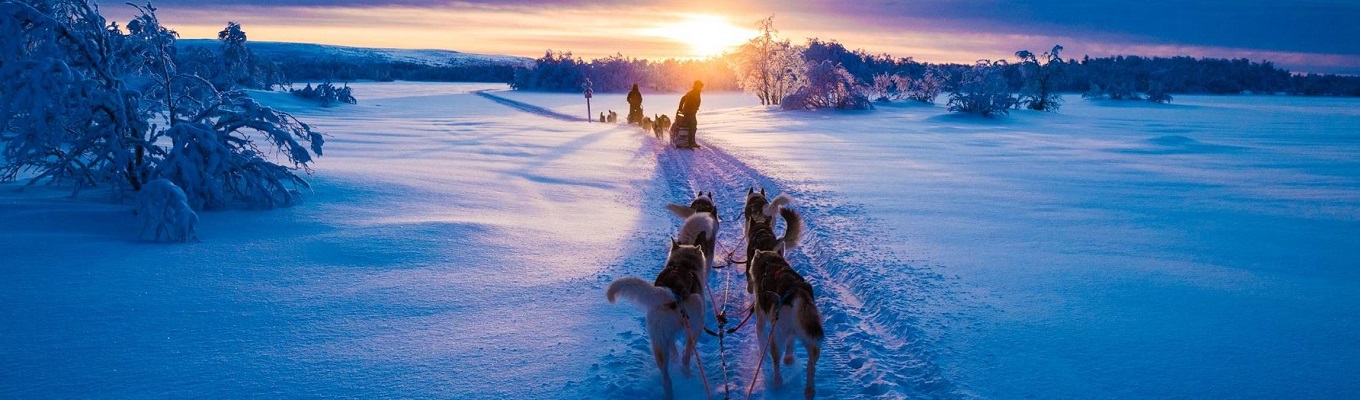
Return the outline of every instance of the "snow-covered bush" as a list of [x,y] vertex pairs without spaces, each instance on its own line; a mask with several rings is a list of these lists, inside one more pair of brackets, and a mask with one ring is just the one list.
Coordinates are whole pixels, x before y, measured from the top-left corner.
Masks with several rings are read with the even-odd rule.
[[783,99],[780,105],[784,110],[816,109],[831,108],[845,110],[865,110],[874,108],[867,96],[860,92],[855,83],[853,76],[838,63],[834,63],[828,60],[811,66],[806,74],[807,84]]
[[1149,88],[1146,94],[1146,100],[1157,103],[1168,103],[1172,101],[1172,97],[1166,92],[1165,85],[1159,81],[1153,81],[1149,83]]
[[1136,91],[1133,83],[1128,80],[1122,80],[1118,82],[1110,84],[1106,86],[1106,96],[1111,100],[1142,100],[1142,98]]
[[1089,90],[1085,92],[1081,95],[1083,99],[1096,100],[1101,100],[1106,98],[1106,94],[1102,88],[1097,84],[1092,83],[1090,86]]
[[353,97],[352,90],[347,84],[338,88],[329,82],[319,83],[314,89],[309,82],[303,89],[292,89],[291,93],[299,97],[318,101],[324,106],[328,107],[332,104],[340,102],[350,104],[357,104],[357,100]]
[[144,236],[149,228],[154,231],[154,240],[160,240],[163,236],[166,240],[182,242],[192,239],[197,240],[196,229],[198,217],[189,204],[185,192],[169,180],[165,179],[156,179],[144,185],[138,196],[137,207],[135,211],[142,223],[141,235]]
[[1019,98],[1019,104],[1032,110],[1043,111],[1057,111],[1062,101],[1061,97],[1057,92],[1057,80],[1064,62],[1058,53],[1063,49],[1061,45],[1056,45],[1048,52],[1038,55],[1024,49],[1015,53],[1021,60],[1019,67],[1025,82]]
[[936,99],[942,91],[947,77],[947,72],[934,67],[928,68],[922,78],[909,80],[908,90],[906,96],[907,99],[927,104],[934,104]]
[[973,67],[963,72],[961,79],[952,92],[948,104],[948,111],[957,112],[973,113],[988,117],[996,115],[1008,115],[1010,109],[1016,104],[1016,100],[1009,91],[1006,79],[1001,72],[1007,64],[1003,61],[978,60]]
[[907,96],[911,81],[909,78],[894,74],[881,73],[873,76],[873,81],[868,91],[869,97],[878,102],[890,102],[904,99]]

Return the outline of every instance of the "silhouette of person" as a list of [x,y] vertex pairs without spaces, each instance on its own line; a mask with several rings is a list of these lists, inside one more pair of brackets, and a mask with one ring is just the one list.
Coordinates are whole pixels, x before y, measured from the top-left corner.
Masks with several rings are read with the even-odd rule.
[[642,97],[637,84],[633,84],[631,89],[627,96],[627,101],[629,105],[628,123],[634,124],[640,123],[642,118]]
[[701,102],[700,94],[704,86],[701,81],[696,80],[693,85],[693,89],[686,93],[680,100],[677,113],[682,117],[677,118],[676,124],[680,125],[684,129],[690,130],[689,141],[690,147],[697,147],[696,139],[697,129],[697,122],[696,115]]

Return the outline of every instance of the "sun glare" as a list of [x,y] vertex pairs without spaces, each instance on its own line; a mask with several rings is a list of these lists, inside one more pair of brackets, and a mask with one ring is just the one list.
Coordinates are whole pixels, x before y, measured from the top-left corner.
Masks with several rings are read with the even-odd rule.
[[713,15],[686,15],[683,20],[666,24],[647,31],[648,35],[669,39],[689,46],[691,52],[690,57],[705,57],[714,56],[733,49],[755,36],[756,32],[752,29],[744,28],[734,25],[724,17]]

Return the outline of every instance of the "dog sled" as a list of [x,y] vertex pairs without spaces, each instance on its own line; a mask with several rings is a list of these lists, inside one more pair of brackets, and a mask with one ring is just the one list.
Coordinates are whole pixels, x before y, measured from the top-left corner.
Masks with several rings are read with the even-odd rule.
[[672,146],[679,149],[696,149],[699,148],[694,138],[697,129],[692,129],[686,126],[684,122],[687,117],[683,114],[677,112],[675,121],[671,126],[669,132]]

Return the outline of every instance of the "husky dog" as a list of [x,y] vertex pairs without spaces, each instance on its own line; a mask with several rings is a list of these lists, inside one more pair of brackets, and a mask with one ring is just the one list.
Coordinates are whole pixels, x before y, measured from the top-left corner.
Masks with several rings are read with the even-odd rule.
[[704,213],[692,214],[684,220],[675,240],[678,244],[687,245],[695,245],[700,247],[705,257],[706,261],[701,272],[700,277],[703,283],[703,288],[706,293],[709,289],[708,276],[712,269],[716,242],[716,234],[718,227],[717,221],[708,214]]
[[160,240],[162,236],[171,241],[185,242],[191,239],[195,241],[199,240],[196,234],[196,226],[199,220],[197,215],[188,204],[187,197],[183,190],[167,179],[156,179],[143,186],[138,197],[137,208],[133,211],[140,219],[143,225],[140,236],[145,235],[148,228],[154,227],[155,240]]
[[[758,250],[770,251],[782,244],[784,249],[792,249],[799,243],[803,228],[801,216],[794,211],[784,207],[792,203],[792,198],[787,194],[780,194],[771,201],[766,199],[766,195],[763,188],[758,192],[751,188],[748,192],[744,213],[745,217],[744,224],[747,240],[746,260],[748,260],[746,273],[748,282],[748,293],[752,293],[755,276],[751,272],[751,261]],[[783,237],[778,237],[774,235],[775,215],[783,216],[787,226]]]
[[689,206],[685,206],[677,204],[669,204],[665,207],[677,216],[683,219],[688,223],[690,218],[695,215],[706,214],[711,218],[712,224],[707,243],[701,243],[708,261],[708,266],[711,271],[715,260],[716,233],[719,231],[721,221],[718,216],[718,212],[714,201],[712,192],[707,193],[700,191],[696,196]]
[[607,120],[607,118],[604,112],[601,112],[599,118],[599,122],[601,123],[605,123]]
[[607,120],[608,123],[617,123],[618,115],[617,113],[612,110],[609,110]]
[[640,123],[641,129],[645,132],[653,132],[652,125],[653,127],[653,122],[650,117],[646,117],[644,116]]
[[658,138],[662,137],[663,133],[662,123],[661,123],[663,116],[657,115],[653,120],[652,128],[654,135],[658,137]]
[[795,338],[802,342],[808,353],[806,382],[804,392],[805,398],[812,399],[815,393],[815,365],[820,355],[820,349],[824,334],[822,319],[816,306],[812,287],[792,268],[783,254],[784,244],[780,243],[771,251],[757,250],[751,262],[750,274],[754,275],[756,304],[753,311],[756,316],[759,347],[768,343],[768,349],[760,349],[769,353],[772,369],[771,381],[776,387],[783,381],[780,373],[781,349],[783,353],[782,363],[788,365],[793,363],[793,343]]
[[664,132],[669,131],[672,124],[671,118],[667,115],[662,115],[658,118],[657,123],[660,127],[659,129]]
[[[614,304],[619,296],[625,298],[646,309],[646,324],[654,358],[661,373],[666,398],[673,398],[673,390],[668,368],[669,360],[680,357],[685,375],[689,374],[691,356],[697,360],[696,344],[704,322],[704,280],[702,276],[706,263],[702,249],[696,245],[686,245],[672,241],[665,268],[659,273],[652,285],[639,278],[631,277],[619,278],[610,284],[606,292],[607,300]],[[683,355],[677,354],[675,342],[682,334],[685,341]],[[695,241],[706,240],[701,232]]]

